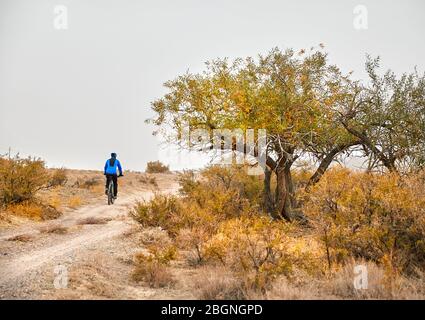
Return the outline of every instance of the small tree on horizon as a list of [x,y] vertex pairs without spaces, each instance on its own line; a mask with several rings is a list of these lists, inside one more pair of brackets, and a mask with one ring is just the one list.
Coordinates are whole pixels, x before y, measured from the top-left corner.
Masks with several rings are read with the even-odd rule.
[[170,171],[168,166],[165,165],[159,161],[151,161],[147,163],[147,164],[145,172],[148,173],[165,173]]

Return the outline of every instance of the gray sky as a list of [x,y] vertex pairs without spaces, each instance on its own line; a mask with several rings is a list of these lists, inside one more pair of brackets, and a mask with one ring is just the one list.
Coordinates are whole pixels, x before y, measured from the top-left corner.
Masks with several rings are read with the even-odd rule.
[[[379,1],[375,0],[355,1],[327,0],[313,1],[181,0],[36,0],[0,0],[0,153],[4,153],[10,147],[24,155],[35,155],[44,158],[50,166],[100,169],[111,151],[117,151],[125,169],[143,170],[147,161],[159,159],[177,169],[202,163],[197,157],[182,157],[173,160],[166,157],[173,152],[160,151],[156,138],[151,135],[152,128],[143,122],[151,115],[150,102],[165,93],[162,83],[187,71],[201,71],[206,60],[218,57],[256,56],[275,47],[301,49],[324,43],[332,61],[346,71],[353,70],[355,78],[364,79],[365,54],[381,55],[383,66],[399,73],[412,70],[416,65],[420,71],[424,71],[425,43],[425,2],[421,0]],[[368,30],[356,30],[353,25],[354,7],[364,4],[368,11]],[[54,29],[54,7],[63,4],[68,8],[68,30]]]

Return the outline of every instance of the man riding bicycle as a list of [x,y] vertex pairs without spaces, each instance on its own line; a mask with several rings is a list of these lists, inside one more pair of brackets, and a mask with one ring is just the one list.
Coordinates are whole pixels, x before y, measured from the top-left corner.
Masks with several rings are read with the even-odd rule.
[[119,172],[119,176],[123,176],[121,164],[117,158],[116,159],[117,155],[116,153],[111,153],[111,158],[106,161],[104,169],[104,174],[106,177],[106,185],[105,194],[107,194],[108,190],[108,186],[111,180],[113,181],[114,187],[114,199],[118,198],[117,197],[118,190],[117,175],[117,169]]

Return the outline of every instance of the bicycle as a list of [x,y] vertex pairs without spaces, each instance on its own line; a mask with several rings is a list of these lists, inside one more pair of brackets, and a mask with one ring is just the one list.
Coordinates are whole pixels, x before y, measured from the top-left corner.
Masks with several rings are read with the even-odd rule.
[[[107,193],[108,206],[113,204],[115,199],[114,194],[114,188],[115,188],[114,184],[113,179],[110,179],[108,186]],[[118,178],[123,176],[124,175],[119,175]]]

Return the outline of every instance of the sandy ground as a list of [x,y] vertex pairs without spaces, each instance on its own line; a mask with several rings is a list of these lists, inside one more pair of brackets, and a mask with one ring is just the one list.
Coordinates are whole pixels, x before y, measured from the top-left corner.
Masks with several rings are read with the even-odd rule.
[[[118,299],[174,299],[193,298],[183,282],[177,289],[153,289],[142,286],[131,280],[132,258],[135,252],[140,251],[141,247],[137,240],[138,227],[127,214],[129,210],[136,200],[148,199],[153,196],[155,190],[135,188],[125,188],[120,194],[115,204],[111,206],[106,205],[106,197],[97,199],[93,203],[65,212],[63,216],[55,220],[29,223],[0,230],[0,299],[103,299],[107,298]],[[157,192],[168,193],[176,193],[178,186],[172,174],[158,177]]]

